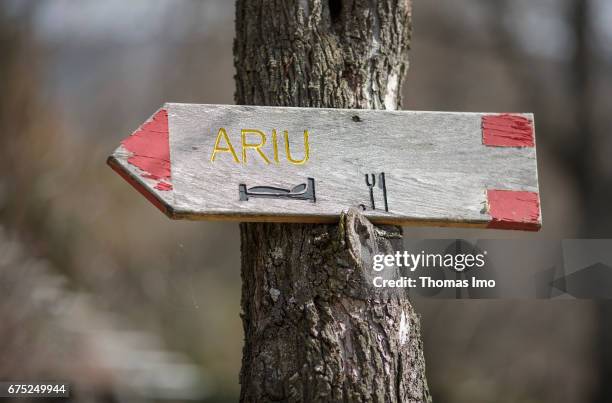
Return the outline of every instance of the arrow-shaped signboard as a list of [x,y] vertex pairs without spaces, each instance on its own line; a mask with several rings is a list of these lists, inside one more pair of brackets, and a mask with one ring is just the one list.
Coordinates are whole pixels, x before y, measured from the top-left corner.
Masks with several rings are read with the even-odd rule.
[[538,230],[541,226],[533,116],[528,114],[488,114],[295,108],[183,104],[171,103],[164,106],[121,144],[109,159],[109,164],[170,218],[249,221],[304,222],[333,222],[350,207],[359,207],[372,222],[405,225],[459,226],[527,230]]

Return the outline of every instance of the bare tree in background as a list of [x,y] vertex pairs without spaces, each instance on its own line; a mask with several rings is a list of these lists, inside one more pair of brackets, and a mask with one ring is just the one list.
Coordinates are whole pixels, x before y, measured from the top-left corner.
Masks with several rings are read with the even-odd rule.
[[[593,124],[595,105],[593,94],[590,92],[593,61],[592,42],[592,2],[588,0],[572,0],[568,11],[575,38],[575,50],[571,65],[571,87],[574,103],[576,131],[580,133],[576,138],[576,149],[569,153],[573,158],[568,158],[584,203],[585,215],[582,236],[609,236],[608,220],[602,220],[609,208],[608,204],[612,199],[612,183],[607,186],[599,180],[601,176],[597,166],[592,160],[596,145],[596,130]],[[596,305],[598,321],[598,337],[595,343],[595,354],[599,359],[599,389],[595,394],[594,403],[604,403],[612,401],[612,386],[609,381],[612,376],[612,301],[598,301]]]
[[[401,235],[401,228],[374,228],[358,211],[352,211],[336,225],[241,224],[243,293],[242,302],[245,343],[241,377],[241,401],[350,401],[421,402],[429,400],[418,317],[407,298],[395,295],[384,298],[370,298],[364,282],[371,268],[361,258],[369,253],[392,253]],[[235,65],[236,69],[236,103],[250,105],[386,109],[400,108],[400,88],[408,66],[407,57],[411,36],[411,0],[356,1],[350,0],[320,1],[238,0],[236,15]],[[354,141],[360,141],[358,132]]]

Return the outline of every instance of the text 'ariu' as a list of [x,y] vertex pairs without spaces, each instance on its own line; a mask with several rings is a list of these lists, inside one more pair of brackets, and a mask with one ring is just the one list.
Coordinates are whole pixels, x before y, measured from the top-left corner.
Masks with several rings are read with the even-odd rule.
[[[225,128],[219,128],[210,159],[212,163],[222,158],[231,158],[232,161],[238,164],[247,164],[249,160],[256,159],[260,159],[266,164],[280,164],[283,159],[294,165],[304,165],[309,159],[310,155],[308,130],[304,130],[303,137],[303,157],[297,160],[291,150],[290,137],[288,131],[284,131],[280,142],[275,128],[270,135],[272,150],[266,154],[264,147],[268,141],[268,137],[264,131],[253,129],[241,129],[239,147],[240,154],[238,154]],[[280,144],[280,148],[284,149],[284,153],[279,150],[279,142],[285,144]]]

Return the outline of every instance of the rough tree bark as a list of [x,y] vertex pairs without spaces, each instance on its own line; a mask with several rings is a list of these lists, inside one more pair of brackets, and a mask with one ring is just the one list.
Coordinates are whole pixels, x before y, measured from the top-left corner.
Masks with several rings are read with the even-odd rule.
[[[355,209],[342,217],[338,225],[241,224],[242,276],[242,315],[245,337],[241,375],[241,402],[288,401],[302,402],[331,401],[421,402],[430,401],[425,375],[419,318],[404,294],[375,294],[371,288],[371,256],[375,253],[393,253],[401,240],[401,228],[375,227]],[[411,24],[411,0],[237,0],[235,50],[237,104],[256,105],[385,109],[399,109],[401,84],[408,66],[407,55],[410,46]]]

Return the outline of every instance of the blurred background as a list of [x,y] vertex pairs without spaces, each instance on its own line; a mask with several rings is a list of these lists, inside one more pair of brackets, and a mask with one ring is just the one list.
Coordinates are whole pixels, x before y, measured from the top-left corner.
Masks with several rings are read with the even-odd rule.
[[[105,165],[106,156],[164,102],[233,103],[233,1],[224,0],[79,0],[0,0],[0,371],[0,380],[66,380],[74,383],[73,401],[84,402],[228,402],[238,400],[241,351],[239,229],[236,223],[171,222]],[[415,0],[411,68],[404,89],[404,109],[493,112],[535,112],[544,225],[542,233],[528,235],[467,230],[406,229],[406,236],[439,238],[520,237],[552,239],[612,237],[612,118],[612,2],[608,0]],[[584,301],[428,301],[420,301],[430,386],[435,402],[463,403],[492,402],[612,402],[612,309],[609,304]]]

